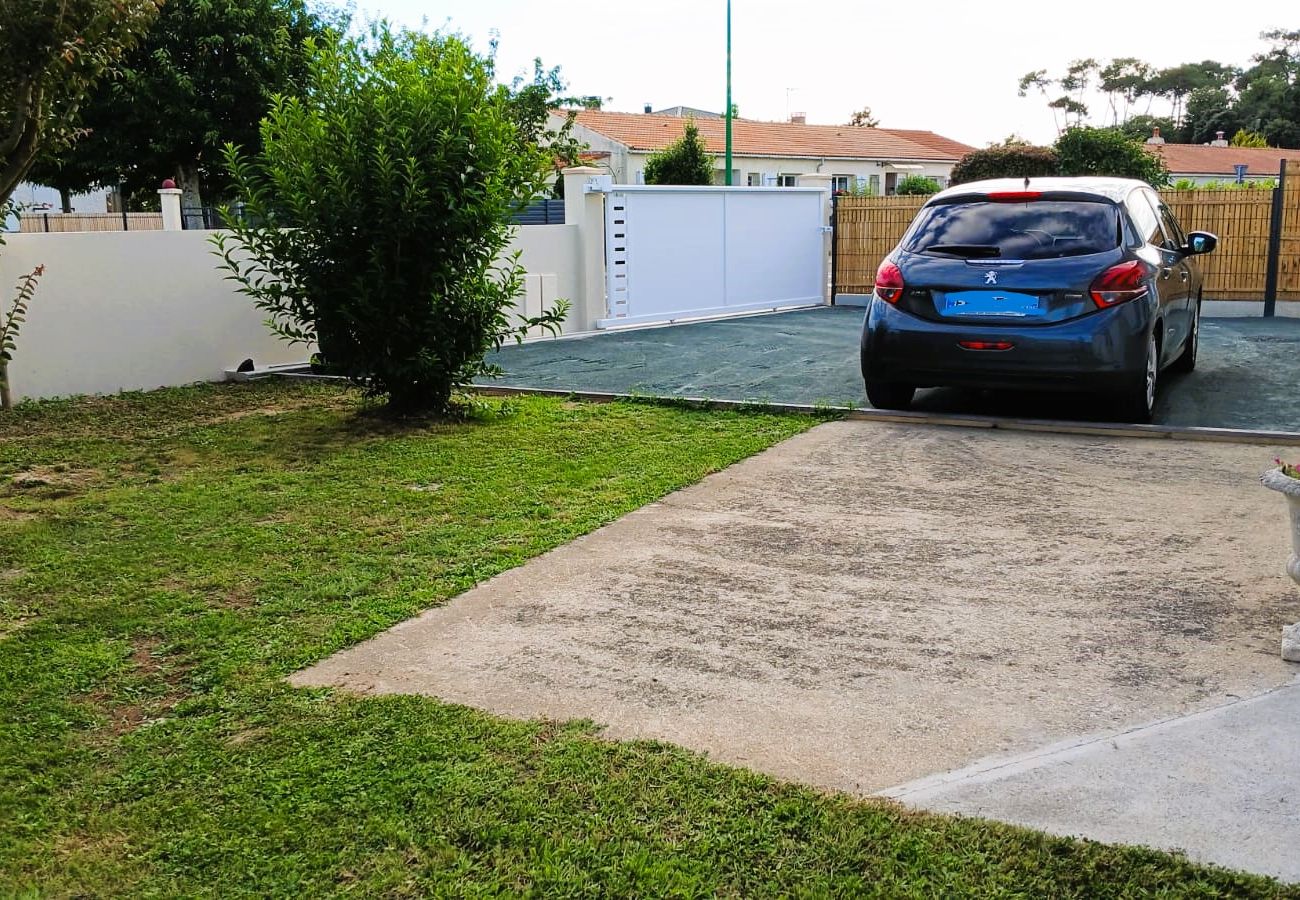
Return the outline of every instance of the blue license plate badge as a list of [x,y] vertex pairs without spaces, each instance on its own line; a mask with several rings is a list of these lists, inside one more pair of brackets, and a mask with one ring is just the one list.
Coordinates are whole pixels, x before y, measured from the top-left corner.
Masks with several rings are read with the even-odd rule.
[[943,316],[960,317],[983,316],[992,317],[1034,318],[1043,316],[1046,311],[1042,297],[1010,291],[962,291],[947,293],[940,311]]

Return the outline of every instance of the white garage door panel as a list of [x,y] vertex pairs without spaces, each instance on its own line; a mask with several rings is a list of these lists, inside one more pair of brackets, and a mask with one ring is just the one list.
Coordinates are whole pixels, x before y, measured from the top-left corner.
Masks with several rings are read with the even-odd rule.
[[817,303],[823,298],[825,253],[822,190],[812,189],[691,188],[619,186],[606,193],[607,317],[599,322],[601,328]]
[[726,265],[727,305],[733,307],[757,303],[779,305],[803,305],[820,302],[823,296],[820,281],[825,243],[821,228],[822,196],[820,192],[785,195],[764,192],[755,194],[730,194],[726,196],[727,246]]

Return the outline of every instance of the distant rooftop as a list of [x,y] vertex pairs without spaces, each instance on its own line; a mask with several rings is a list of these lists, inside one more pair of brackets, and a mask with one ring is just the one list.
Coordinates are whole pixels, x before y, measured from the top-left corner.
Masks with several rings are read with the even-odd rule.
[[723,118],[723,114],[685,106],[675,106],[665,109],[655,111],[651,114],[656,115],[679,117],[685,118],[689,117],[698,118],[719,119]]
[[1167,143],[1159,144],[1144,144],[1147,150],[1162,157],[1171,174],[1184,175],[1235,177],[1235,165],[1247,164],[1247,175],[1254,178],[1278,175],[1282,158],[1300,161],[1300,149],[1240,147]]
[[[773,122],[736,118],[733,122],[733,152],[738,155],[801,158],[900,160],[954,162],[976,148],[929,131]],[[579,110],[576,121],[582,126],[637,151],[657,151],[682,137],[687,118],[681,115],[610,112],[599,110]],[[696,125],[709,153],[725,153],[725,119],[695,115]]]

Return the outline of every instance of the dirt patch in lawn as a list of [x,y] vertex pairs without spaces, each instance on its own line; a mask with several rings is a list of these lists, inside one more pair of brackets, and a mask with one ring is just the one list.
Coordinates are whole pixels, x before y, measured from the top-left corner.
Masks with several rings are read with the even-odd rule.
[[62,466],[33,466],[10,475],[0,482],[0,495],[27,497],[44,500],[60,499],[79,494],[103,479],[103,473],[93,469],[74,469]]
[[612,736],[664,739],[743,765],[828,787],[869,792],[993,754],[1022,751],[1081,733],[1101,732],[1211,705],[1286,682],[1293,672],[1277,655],[1280,625],[1300,618],[1300,597],[1281,570],[1288,552],[1283,505],[1256,482],[1275,454],[1271,448],[1171,441],[1125,440],[841,422],[821,426],[468,592],[453,602],[295,676],[297,685],[335,685],[362,692],[423,692],[513,716],[595,720]]

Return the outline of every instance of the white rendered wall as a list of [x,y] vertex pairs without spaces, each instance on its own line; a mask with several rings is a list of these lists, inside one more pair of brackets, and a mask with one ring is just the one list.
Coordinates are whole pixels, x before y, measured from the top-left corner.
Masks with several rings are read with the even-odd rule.
[[[43,264],[45,268],[8,372],[15,399],[110,393],[218,380],[249,357],[258,367],[306,361],[314,348],[284,343],[265,327],[265,316],[224,277],[206,231],[9,234],[0,253],[0,302],[6,310],[19,276]],[[550,306],[555,297],[566,297],[575,303],[566,332],[595,327],[580,293],[583,280],[578,270],[579,242],[576,226],[520,227],[513,243],[529,273],[520,306]]]

